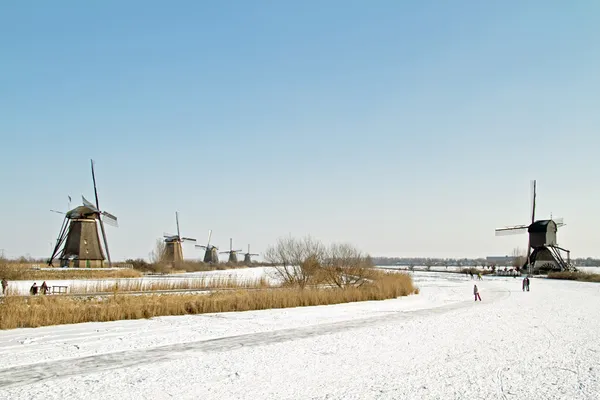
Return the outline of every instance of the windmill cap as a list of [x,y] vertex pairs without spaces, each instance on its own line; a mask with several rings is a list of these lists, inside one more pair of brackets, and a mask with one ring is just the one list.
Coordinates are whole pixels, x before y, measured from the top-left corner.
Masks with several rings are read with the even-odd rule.
[[534,233],[547,232],[549,228],[553,226],[556,231],[557,225],[553,220],[539,220],[531,224],[528,228],[528,232],[530,233]]
[[79,206],[71,210],[66,213],[66,217],[72,219],[91,217],[98,213],[98,211],[87,206]]

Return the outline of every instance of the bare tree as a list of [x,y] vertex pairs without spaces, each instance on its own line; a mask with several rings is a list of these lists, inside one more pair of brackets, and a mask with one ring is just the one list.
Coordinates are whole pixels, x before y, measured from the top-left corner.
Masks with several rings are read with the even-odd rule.
[[166,246],[163,240],[161,239],[157,239],[155,244],[155,248],[153,250],[150,254],[150,259],[151,263],[159,263],[163,261],[164,259]]
[[527,260],[526,251],[522,249],[517,247],[517,248],[513,249],[513,265],[516,269],[520,269],[525,264]]
[[360,286],[368,281],[374,264],[370,256],[363,254],[350,244],[333,244],[327,249],[326,256],[321,265],[324,281],[340,288],[348,286]]
[[290,236],[279,238],[275,245],[268,248],[265,253],[265,258],[267,262],[273,263],[276,274],[286,285],[297,286],[303,289],[319,271],[325,255],[325,249],[323,245],[309,236],[302,239],[297,239]]

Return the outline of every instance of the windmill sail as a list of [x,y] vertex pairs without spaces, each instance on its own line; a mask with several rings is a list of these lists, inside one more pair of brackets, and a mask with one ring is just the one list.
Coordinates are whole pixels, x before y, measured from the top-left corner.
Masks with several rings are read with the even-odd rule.
[[82,195],[82,199],[83,205],[93,210],[94,211],[98,212],[98,210],[96,206],[90,202]]
[[114,227],[118,227],[118,222],[117,217],[107,212],[104,211],[100,214],[102,214],[102,220],[107,224]]
[[515,226],[502,228],[499,228],[495,230],[495,235],[498,236],[502,236],[519,234],[526,233],[528,228],[528,225],[519,225]]

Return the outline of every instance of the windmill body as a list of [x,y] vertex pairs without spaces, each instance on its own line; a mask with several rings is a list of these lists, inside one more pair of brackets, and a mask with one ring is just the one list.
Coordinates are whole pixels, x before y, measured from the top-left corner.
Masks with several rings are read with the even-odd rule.
[[250,253],[250,245],[248,245],[248,252],[244,254],[244,264],[248,266],[250,266],[252,263],[251,257],[253,256],[257,256],[260,254],[254,253]]
[[194,247],[205,249],[205,252],[203,261],[204,263],[213,264],[219,263],[218,251],[218,247],[211,245],[210,241],[212,234],[212,230],[209,230],[207,245],[197,245]]
[[[60,256],[61,265],[69,265],[69,260],[73,260],[73,267],[89,266],[92,267],[101,267],[105,259],[105,255],[100,243],[100,238],[98,232],[98,215],[95,211],[84,206],[80,206],[66,214],[69,221],[68,235],[63,249]],[[81,261],[85,261],[85,265],[80,265]]]
[[175,264],[183,262],[183,254],[182,243],[187,242],[192,243],[197,242],[195,238],[181,237],[179,223],[178,212],[176,212],[176,217],[177,235],[164,234],[165,250],[163,256],[163,260],[169,263]]
[[239,250],[233,250],[232,239],[231,237],[230,240],[230,249],[229,251],[221,252],[223,254],[229,254],[228,262],[231,263],[236,263],[238,262],[237,253],[242,251],[241,249]]
[[[558,245],[557,236],[558,227],[564,226],[562,218],[556,219],[551,219],[535,220],[536,181],[532,181],[532,195],[533,200],[532,209],[532,220],[531,224],[514,226],[510,227],[496,229],[496,236],[518,234],[526,232],[528,235],[528,251],[526,264],[523,266],[528,268],[529,273],[533,273],[553,271],[574,270],[570,262],[570,251],[563,248]],[[566,253],[566,261],[563,257],[562,252]]]
[[[59,258],[61,267],[72,267],[76,268],[83,267],[91,268],[104,267],[104,262],[108,257],[108,264],[112,267],[104,226],[104,222],[110,225],[118,226],[116,217],[108,212],[100,211],[94,171],[94,164],[92,160],[92,173],[96,203],[95,205],[88,201],[82,196],[83,205],[66,212],[52,255],[48,261],[48,265],[53,266],[54,259]],[[104,250],[101,243],[98,227],[100,227],[104,244]]]

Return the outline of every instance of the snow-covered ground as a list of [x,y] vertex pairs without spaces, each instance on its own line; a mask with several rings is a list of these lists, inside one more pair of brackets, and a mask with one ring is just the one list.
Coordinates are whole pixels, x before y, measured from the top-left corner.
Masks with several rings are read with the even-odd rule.
[[[0,332],[0,398],[13,399],[310,399],[599,399],[600,380],[600,284],[532,279],[530,292],[522,292],[520,278],[485,277],[483,281],[473,281],[461,275],[414,272],[414,278],[421,290],[419,295],[391,300],[302,308],[155,318],[151,320],[123,321],[13,330]],[[473,283],[478,284],[483,302],[474,302],[472,293]]]

